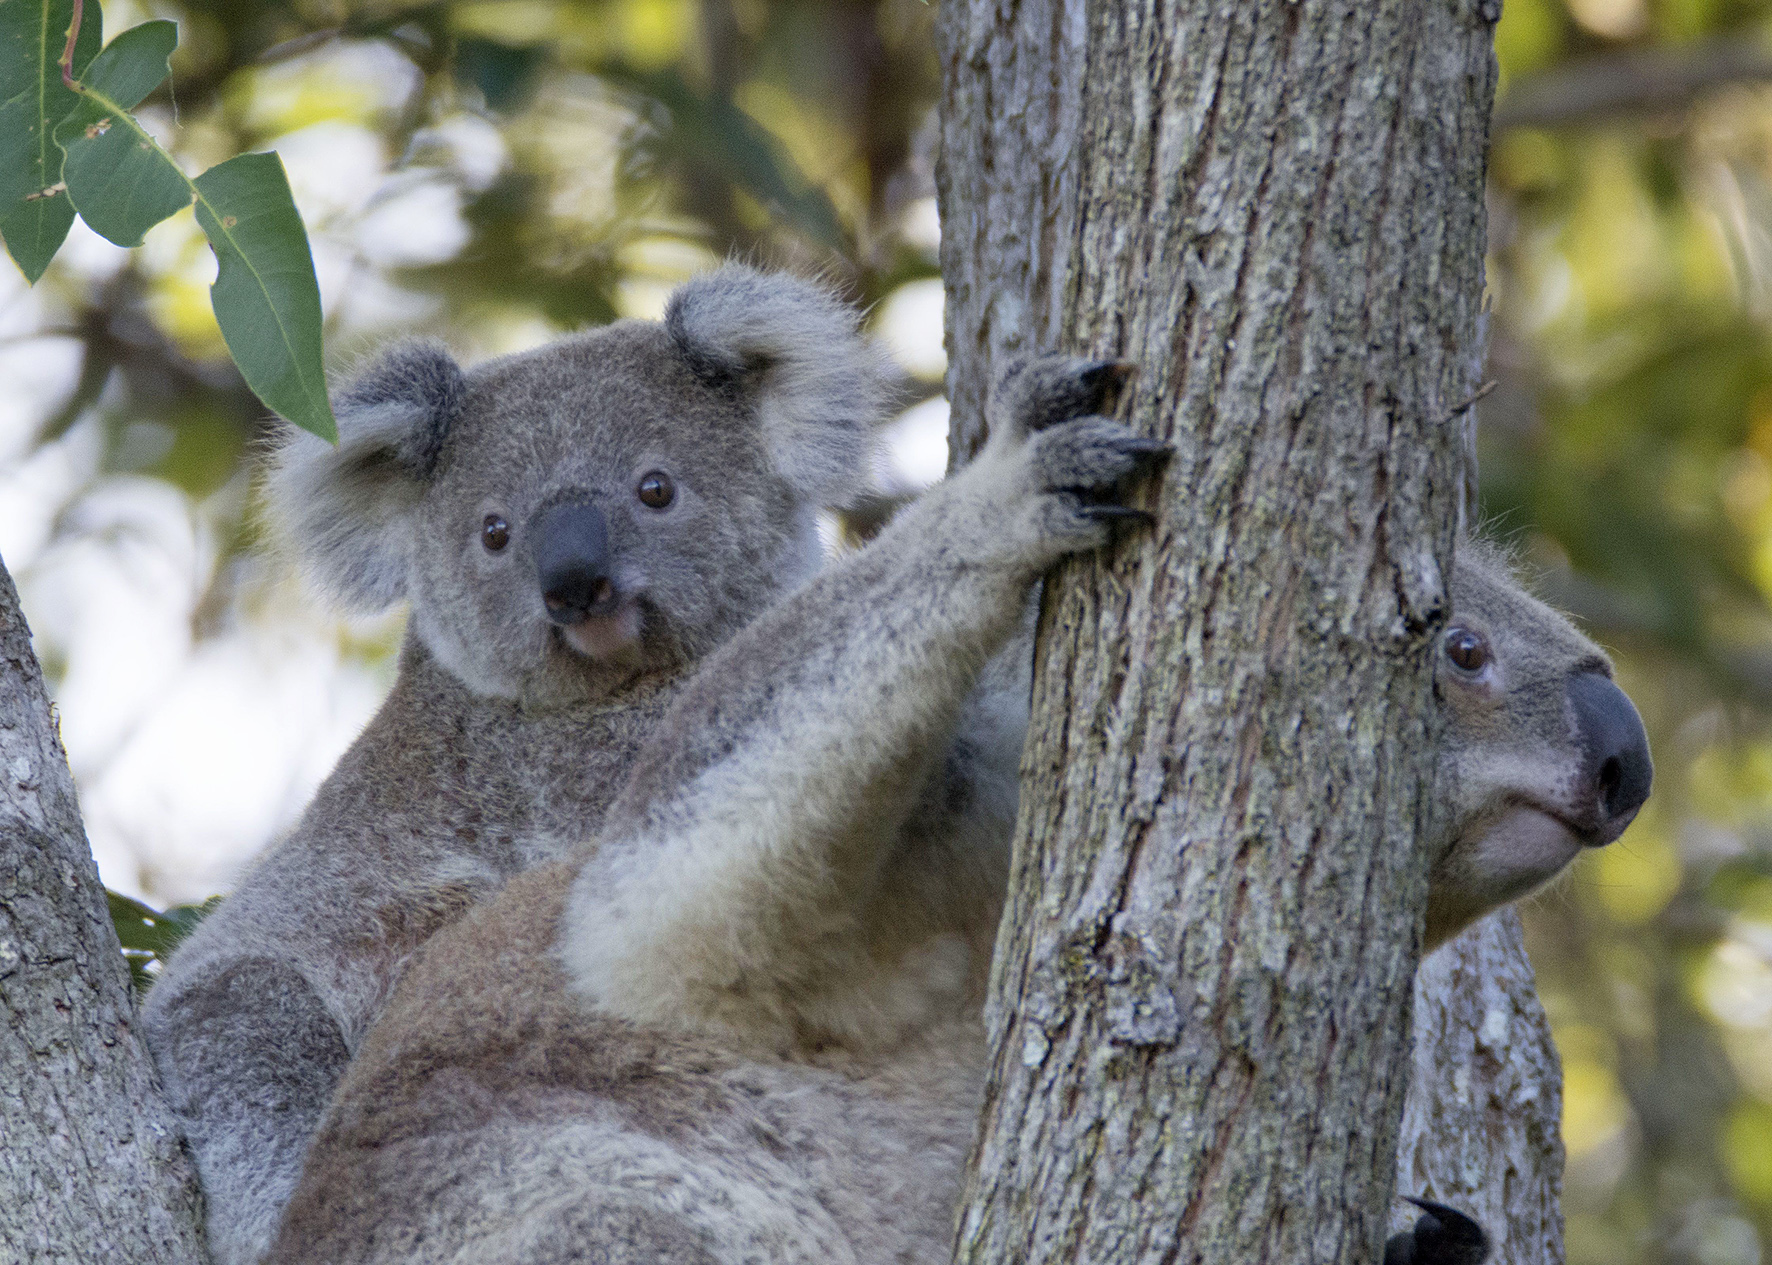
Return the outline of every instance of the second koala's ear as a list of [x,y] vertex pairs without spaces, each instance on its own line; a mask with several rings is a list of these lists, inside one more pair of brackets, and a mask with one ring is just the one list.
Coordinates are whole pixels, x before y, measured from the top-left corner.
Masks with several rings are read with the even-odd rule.
[[668,332],[693,369],[708,381],[733,384],[755,402],[773,461],[789,483],[816,505],[845,505],[866,483],[874,427],[883,415],[892,395],[884,356],[860,334],[858,312],[822,287],[790,275],[764,273],[741,265],[728,265],[689,281],[673,294],[664,316]]
[[314,578],[331,594],[352,608],[368,612],[384,609],[404,595],[413,534],[412,514],[434,474],[442,447],[467,391],[461,369],[439,342],[416,341],[394,345],[373,361],[333,402],[340,438],[336,448],[304,432],[291,433],[272,461],[267,483],[272,514]]

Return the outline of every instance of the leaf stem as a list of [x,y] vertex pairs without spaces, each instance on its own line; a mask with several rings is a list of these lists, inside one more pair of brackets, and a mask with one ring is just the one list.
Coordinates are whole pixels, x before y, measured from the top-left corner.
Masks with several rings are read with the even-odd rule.
[[81,27],[83,11],[83,0],[73,0],[72,17],[67,33],[65,46],[59,64],[63,83],[70,91],[80,91],[80,87],[74,79],[72,71],[72,60],[78,35]]

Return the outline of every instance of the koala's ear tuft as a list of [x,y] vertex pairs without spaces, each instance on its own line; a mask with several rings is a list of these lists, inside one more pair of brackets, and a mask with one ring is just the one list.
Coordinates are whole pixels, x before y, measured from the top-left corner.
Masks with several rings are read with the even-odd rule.
[[444,443],[467,392],[462,370],[439,342],[417,341],[398,344],[380,354],[333,401],[340,436],[337,448],[302,432],[290,431],[271,462],[266,485],[273,519],[319,585],[349,607],[373,613],[403,597],[415,528],[411,517],[434,475]]
[[884,355],[859,332],[859,313],[823,287],[790,275],[765,273],[740,265],[728,265],[694,279],[677,290],[668,304],[664,323],[674,343],[696,373],[710,383],[735,390],[753,401],[775,466],[796,490],[818,505],[839,506],[853,498],[866,483],[874,428],[891,402],[893,391]]
[[[394,345],[369,364],[338,396],[337,408],[352,417],[361,431],[380,430],[393,442],[393,456],[417,478],[427,479],[434,471],[446,434],[466,395],[466,384],[462,370],[444,346],[435,340],[414,340]],[[341,450],[345,424],[341,421]]]

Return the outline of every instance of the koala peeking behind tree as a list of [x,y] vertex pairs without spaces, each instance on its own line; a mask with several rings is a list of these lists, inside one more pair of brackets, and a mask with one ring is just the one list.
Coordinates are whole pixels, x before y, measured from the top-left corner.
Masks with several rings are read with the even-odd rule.
[[[879,537],[765,614],[710,658],[652,733],[593,843],[577,856],[532,871],[428,942],[340,1086],[271,1255],[279,1263],[695,1262],[946,1262],[966,1151],[975,1127],[987,1057],[981,998],[1002,900],[1015,792],[994,773],[1025,725],[1025,597],[1048,564],[1104,543],[1121,482],[1154,462],[1159,446],[1095,415],[1116,381],[1112,366],[1049,359],[1030,366],[995,393],[989,441],[973,463],[902,513]],[[1455,826],[1435,880],[1472,886],[1443,898],[1437,934],[1555,874],[1581,846],[1614,837],[1648,793],[1648,746],[1601,653],[1556,614],[1522,594],[1494,553],[1467,546],[1454,575],[1454,625],[1442,640],[1436,687],[1449,713],[1443,762],[1456,766]],[[1480,1229],[1452,1210],[1424,1204],[1428,1216],[1387,1248],[1388,1262],[1471,1265],[1485,1250]]]
[[321,586],[357,609],[377,610],[404,598],[412,611],[397,679],[385,704],[321,788],[293,833],[276,846],[174,955],[145,1002],[146,1033],[169,1095],[184,1120],[207,1197],[209,1242],[220,1265],[262,1257],[332,1089],[413,952],[440,924],[591,834],[688,665],[807,578],[822,561],[815,512],[854,493],[887,392],[882,362],[858,334],[855,312],[812,284],[730,266],[684,285],[661,323],[626,321],[464,371],[436,344],[408,344],[384,354],[338,397],[339,448],[296,434],[279,454],[269,481],[273,505]]

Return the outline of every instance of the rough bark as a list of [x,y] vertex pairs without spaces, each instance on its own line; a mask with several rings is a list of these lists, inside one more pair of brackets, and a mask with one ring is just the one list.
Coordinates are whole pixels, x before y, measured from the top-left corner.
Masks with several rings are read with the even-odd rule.
[[944,75],[941,199],[956,462],[976,448],[984,391],[1011,355],[1050,347],[1130,357],[1142,368],[1129,408],[1136,424],[1174,440],[1176,453],[1152,504],[1158,524],[1105,561],[1068,566],[1047,588],[1017,845],[990,1010],[995,1056],[956,1248],[961,1261],[1373,1262],[1390,1206],[1407,1058],[1408,1002],[1430,839],[1440,827],[1432,795],[1429,640],[1442,619],[1458,482],[1456,416],[1476,388],[1487,121],[1494,87],[1490,1],[1160,0],[1114,7],[1073,0],[946,0],[937,25]]
[[1423,961],[1415,981],[1413,1071],[1398,1151],[1398,1189],[1452,1205],[1476,1218],[1493,1236],[1495,1265],[1560,1265],[1564,1258],[1560,1194],[1564,1153],[1560,1133],[1561,1093],[1560,1064],[1526,953],[1517,915],[1510,910],[1483,920]]
[[12,581],[0,564],[0,1013],[0,1260],[46,1265],[118,1261],[138,1265],[193,1265],[204,1260],[199,1189],[140,1037],[129,978],[80,818],[75,791]]

